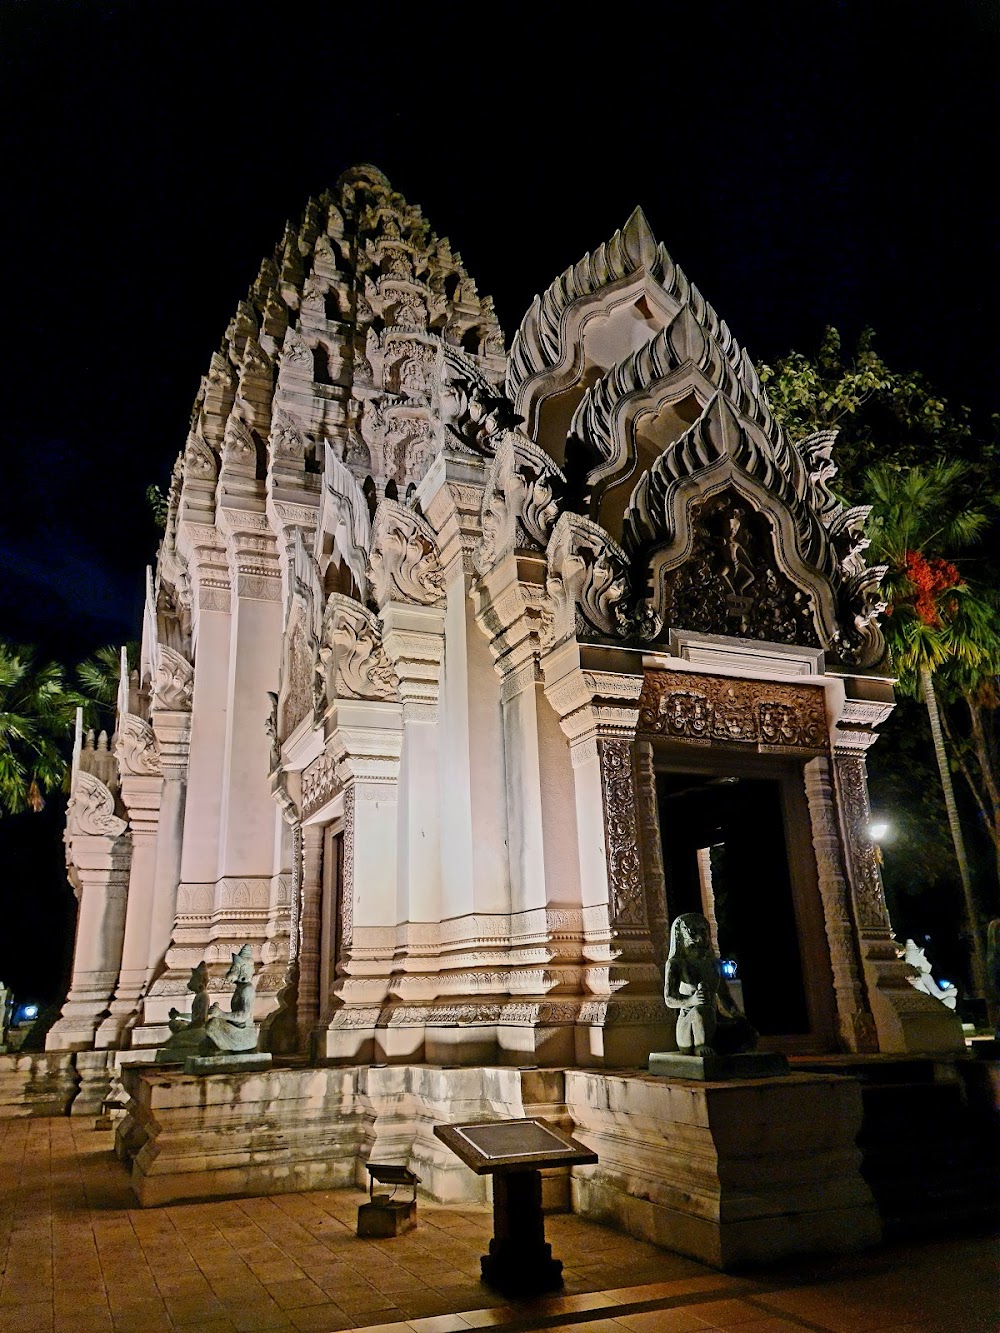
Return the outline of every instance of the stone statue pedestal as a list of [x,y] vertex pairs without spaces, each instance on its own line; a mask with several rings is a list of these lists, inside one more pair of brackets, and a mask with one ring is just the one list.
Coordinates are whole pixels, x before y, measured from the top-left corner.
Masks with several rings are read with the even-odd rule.
[[243,1052],[224,1051],[214,1055],[189,1057],[184,1063],[183,1069],[185,1074],[201,1076],[224,1073],[244,1073],[270,1069],[272,1062],[272,1054],[268,1052],[251,1051]]
[[754,1051],[727,1055],[716,1054],[705,1056],[688,1055],[675,1052],[652,1052],[649,1057],[649,1073],[659,1077],[714,1082],[723,1082],[740,1079],[770,1078],[789,1074],[787,1058],[780,1054]]

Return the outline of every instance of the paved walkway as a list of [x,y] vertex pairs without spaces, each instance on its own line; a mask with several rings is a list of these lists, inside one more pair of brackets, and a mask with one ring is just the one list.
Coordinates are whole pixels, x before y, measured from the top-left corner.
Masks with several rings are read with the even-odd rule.
[[550,1216],[546,1225],[555,1254],[565,1262],[566,1295],[509,1306],[478,1283],[479,1261],[492,1229],[489,1210],[419,1204],[420,1226],[394,1241],[359,1240],[354,1233],[359,1192],[319,1192],[141,1210],[134,1207],[126,1170],[113,1158],[110,1135],[64,1118],[0,1121],[0,1330],[4,1333],[244,1333],[275,1328],[320,1332],[366,1327],[372,1333],[459,1333],[470,1328],[588,1333],[703,1333],[709,1330],[761,1333],[798,1330],[839,1333],[973,1333],[1000,1328],[995,1244],[980,1238],[890,1249],[846,1259],[789,1264],[748,1276],[728,1276],[572,1216]]

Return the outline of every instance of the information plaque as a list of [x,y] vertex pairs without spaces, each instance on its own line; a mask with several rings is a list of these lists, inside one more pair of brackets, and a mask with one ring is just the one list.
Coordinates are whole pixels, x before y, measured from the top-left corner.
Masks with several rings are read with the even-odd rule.
[[489,1254],[481,1257],[482,1281],[505,1293],[525,1295],[562,1287],[562,1262],[552,1258],[550,1245],[545,1242],[540,1169],[597,1163],[597,1155],[559,1129],[538,1118],[523,1119],[434,1126],[434,1134],[477,1174],[493,1174],[494,1235],[490,1242]]

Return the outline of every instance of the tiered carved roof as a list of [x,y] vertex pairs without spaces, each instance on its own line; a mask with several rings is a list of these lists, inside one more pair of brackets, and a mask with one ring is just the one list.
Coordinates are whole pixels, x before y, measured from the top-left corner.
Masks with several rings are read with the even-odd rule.
[[[793,442],[773,418],[762,386],[745,350],[653,234],[638,208],[621,231],[558,278],[532,303],[511,346],[505,388],[526,433],[495,464],[483,542],[492,550],[504,521],[498,500],[516,492],[537,513],[539,493],[551,499],[545,539],[517,540],[548,553],[550,586],[564,596],[571,567],[578,633],[649,641],[677,628],[819,646],[846,663],[869,666],[881,660],[885,647],[875,621],[884,604],[878,590],[884,570],[865,567],[865,507],[845,507],[832,492],[834,432]],[[552,462],[539,462],[539,446]]]

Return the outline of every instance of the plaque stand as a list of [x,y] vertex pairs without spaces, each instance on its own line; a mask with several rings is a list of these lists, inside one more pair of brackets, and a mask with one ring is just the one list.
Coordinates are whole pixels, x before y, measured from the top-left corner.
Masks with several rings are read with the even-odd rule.
[[489,1253],[481,1258],[482,1281],[501,1291],[524,1295],[560,1289],[563,1285],[562,1262],[552,1257],[551,1245],[545,1241],[541,1176],[539,1170],[522,1170],[493,1174],[494,1235],[489,1244]]
[[434,1134],[478,1174],[493,1175],[494,1235],[490,1242],[488,1254],[481,1257],[482,1281],[505,1295],[528,1296],[559,1289],[563,1285],[562,1262],[552,1257],[551,1247],[544,1239],[541,1168],[597,1163],[597,1155],[540,1118],[434,1126]]

